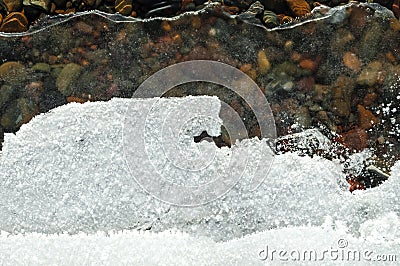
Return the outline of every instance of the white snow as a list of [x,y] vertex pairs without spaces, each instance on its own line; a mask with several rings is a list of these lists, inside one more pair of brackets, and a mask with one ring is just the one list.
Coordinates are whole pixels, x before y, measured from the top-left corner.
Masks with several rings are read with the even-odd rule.
[[[177,265],[187,264],[214,265],[232,264],[247,265],[277,263],[294,263],[286,255],[315,249],[320,259],[324,250],[359,251],[374,255],[396,255],[400,261],[400,207],[399,203],[400,181],[400,164],[396,164],[388,181],[376,188],[349,193],[339,164],[317,157],[311,158],[289,153],[275,157],[271,169],[261,168],[272,160],[266,141],[243,140],[231,149],[215,147],[213,143],[203,142],[195,144],[187,140],[204,130],[216,136],[221,122],[218,116],[220,105],[218,98],[204,97],[189,97],[177,99],[116,99],[106,102],[65,105],[35,118],[14,135],[6,134],[0,166],[0,263],[8,265],[43,264],[71,265],[96,264],[116,264]],[[183,207],[167,204],[169,197],[176,195],[177,199],[199,200],[187,197],[185,189],[175,190],[176,194],[159,193],[162,202],[147,193],[135,182],[156,181],[155,174],[167,177],[179,185],[209,184],[216,176],[225,176],[237,163],[241,165],[232,177],[237,184],[222,196],[210,203],[197,206]],[[168,165],[162,145],[165,128],[156,121],[166,121],[171,115],[179,116],[175,108],[185,103],[190,104],[185,113],[204,111],[202,119],[193,120],[181,138],[177,138],[184,148],[184,154],[200,155],[204,152],[213,152],[212,160],[204,161],[201,155],[197,160],[208,167],[199,170],[203,176],[189,174],[183,178],[179,171],[184,166],[172,163]],[[143,113],[154,108],[146,123],[146,151],[153,167],[133,168],[128,157],[138,152],[130,153],[122,132],[134,133],[142,128]],[[125,112],[129,106],[134,107],[131,116],[134,122],[126,132]],[[264,262],[259,257],[266,254],[266,246],[282,256],[271,261],[271,254]],[[325,258],[322,264],[337,263],[342,264],[345,260]],[[367,258],[361,258],[360,265],[368,263]],[[231,184],[231,180],[222,179],[222,184]],[[205,190],[208,195],[215,196],[211,190]],[[133,140],[131,150],[136,148]],[[222,187],[216,187],[220,194]],[[148,230],[140,232],[134,229]]]

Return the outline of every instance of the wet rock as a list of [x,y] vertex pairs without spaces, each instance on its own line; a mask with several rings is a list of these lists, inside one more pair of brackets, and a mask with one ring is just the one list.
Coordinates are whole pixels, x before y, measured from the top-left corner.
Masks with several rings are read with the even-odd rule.
[[358,128],[356,128],[341,134],[340,140],[339,140],[343,145],[351,150],[360,151],[364,150],[368,145],[368,135],[364,129]]
[[347,29],[342,28],[340,29],[339,29],[335,32],[333,37],[331,40],[331,47],[332,51],[336,51],[339,52],[344,50],[342,49],[346,49],[355,39],[354,35]]
[[84,68],[79,65],[74,63],[69,63],[62,69],[57,78],[56,83],[57,88],[63,95],[68,96],[72,95],[73,93],[74,87],[74,83],[78,78],[80,76],[81,72]]
[[132,0],[116,0],[115,3],[115,10],[119,13],[123,15],[130,15],[132,11]]
[[369,93],[367,94],[366,94],[363,100],[363,104],[364,106],[368,106],[372,105],[372,103],[376,100],[378,95],[375,93]]
[[24,6],[30,6],[30,5],[34,7],[39,8],[46,12],[49,12],[51,7],[51,1],[49,0],[24,0],[23,2]]
[[333,94],[332,95],[332,106],[331,108],[334,113],[341,117],[347,117],[350,115],[351,109],[351,98],[354,88],[355,85],[353,80],[352,79],[348,77],[340,76],[337,80],[335,86],[332,90]]
[[1,109],[8,103],[11,98],[12,100],[12,96],[14,92],[14,91],[13,87],[9,85],[4,85],[0,87],[0,109]]
[[21,0],[1,0],[2,3],[5,7],[8,13],[20,11],[22,8],[23,1]]
[[35,63],[37,64],[33,65],[31,69],[34,71],[46,73],[50,73],[51,72],[51,68],[49,64],[43,63]]
[[295,17],[301,17],[306,15],[311,12],[311,9],[309,4],[304,0],[286,0],[286,2],[291,12],[294,16]]
[[290,76],[298,78],[304,76],[310,75],[311,72],[309,70],[300,68],[295,64],[289,61],[285,61],[273,69],[274,73],[278,74],[285,73]]
[[27,30],[28,28],[28,21],[26,17],[23,13],[17,12],[13,12],[8,15],[4,18],[3,23],[0,28],[0,32],[23,32]]
[[31,101],[25,98],[19,98],[11,103],[5,111],[1,117],[0,123],[4,130],[8,132],[13,132],[17,130],[23,123],[27,123],[33,116],[37,114],[39,110],[35,104]]
[[378,123],[378,120],[376,116],[369,110],[365,109],[362,105],[358,105],[357,107],[359,115],[359,123],[361,128],[366,130],[369,129],[375,125],[379,124]]
[[299,62],[299,66],[304,69],[309,70],[313,72],[318,68],[318,63],[316,61],[309,59],[304,59]]
[[382,74],[382,63],[378,61],[374,61],[367,65],[361,72],[357,79],[357,84],[362,85],[372,86],[377,83],[379,79]]
[[25,66],[18,62],[12,61],[8,61],[10,62],[6,62],[1,65],[0,66],[0,80],[6,82],[4,83],[13,84],[19,84],[25,81],[28,77],[28,72],[25,67]]
[[298,125],[303,129],[306,128],[310,128],[312,124],[312,121],[311,116],[307,107],[303,106],[304,107],[299,108],[298,112],[295,115],[295,120]]
[[345,66],[355,72],[359,72],[361,68],[362,64],[358,58],[356,54],[350,52],[346,52],[343,56],[343,62]]
[[381,41],[383,32],[381,25],[377,22],[374,22],[370,25],[369,25],[368,29],[362,38],[359,49],[359,53],[362,60],[366,62],[368,62],[374,59],[377,53],[380,49],[378,47],[382,45]]
[[267,57],[265,50],[260,50],[257,55],[257,58],[258,68],[261,74],[265,74],[270,70],[271,66],[271,65]]

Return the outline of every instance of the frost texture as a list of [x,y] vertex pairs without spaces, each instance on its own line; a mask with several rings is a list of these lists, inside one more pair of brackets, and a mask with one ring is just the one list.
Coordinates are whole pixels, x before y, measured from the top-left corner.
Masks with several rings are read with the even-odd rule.
[[[191,208],[172,206],[158,200],[143,192],[128,172],[122,152],[122,124],[127,105],[139,101],[152,104],[154,100],[114,99],[109,102],[102,102],[66,105],[35,118],[15,135],[6,134],[0,168],[0,228],[2,232],[0,253],[22,260],[31,253],[27,249],[34,246],[39,250],[39,257],[45,258],[50,244],[61,259],[65,248],[71,247],[91,253],[88,260],[99,261],[114,254],[116,259],[132,256],[138,261],[148,259],[152,252],[148,253],[150,247],[166,257],[191,251],[176,261],[189,263],[193,259],[190,254],[197,252],[194,258],[211,258],[218,262],[224,259],[233,262],[250,259],[257,260],[257,250],[264,244],[276,244],[276,248],[289,238],[288,247],[296,246],[329,247],[344,234],[351,245],[369,247],[379,251],[399,251],[399,200],[400,184],[399,163],[392,170],[392,177],[381,186],[365,191],[348,192],[339,164],[317,157],[311,158],[289,153],[277,156],[268,176],[256,191],[251,191],[251,177],[257,167],[258,158],[263,159],[264,154],[259,154],[260,147],[267,144],[256,139],[242,141],[232,148],[250,154],[246,170],[238,184],[223,197],[209,204]],[[220,125],[218,115],[220,106],[218,98],[200,97],[198,104],[208,104],[211,122],[198,125],[215,134]],[[127,229],[145,229],[155,232],[174,230],[182,231],[188,234],[139,234],[135,232],[114,235],[113,232]],[[70,237],[64,235],[45,237],[37,233],[66,233],[75,234],[81,232],[93,234],[89,236],[80,234]],[[231,149],[215,147],[215,153],[222,158]],[[99,231],[108,231],[113,235],[109,239],[95,233]],[[12,234],[35,232],[24,237],[20,235],[7,237],[5,231]],[[174,104],[187,98],[177,99],[161,99]],[[10,247],[19,247],[15,257]],[[199,127],[190,134],[202,132]],[[384,243],[384,247],[378,247],[378,243]],[[228,241],[219,244],[213,241]]]

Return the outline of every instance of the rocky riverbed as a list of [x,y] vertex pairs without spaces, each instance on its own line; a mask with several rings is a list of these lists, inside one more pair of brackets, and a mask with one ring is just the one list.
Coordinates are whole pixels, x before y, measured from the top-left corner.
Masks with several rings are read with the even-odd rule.
[[[347,169],[348,179],[354,189],[375,186],[388,178],[392,164],[399,159],[400,149],[399,125],[400,23],[391,11],[378,4],[353,3],[333,8],[319,4],[302,17],[274,25],[268,24],[267,11],[293,13],[288,4],[284,10],[258,3],[246,4],[235,9],[234,1],[204,5],[204,1],[188,1],[186,8],[192,11],[178,17],[166,19],[139,19],[155,8],[156,0],[146,13],[134,5],[131,11],[124,14],[131,16],[111,15],[120,6],[113,1],[108,13],[98,11],[52,18],[35,19],[32,26],[10,31],[29,31],[21,34],[2,34],[0,38],[0,109],[0,132],[15,132],[35,115],[67,103],[106,100],[116,97],[131,97],[136,88],[148,77],[162,68],[180,62],[203,59],[219,61],[233,66],[244,72],[258,84],[271,105],[279,137],[297,133],[310,128],[317,128],[334,143],[330,151],[311,150],[300,151],[306,155],[317,154],[328,158],[341,160],[346,169],[347,155],[367,149],[370,155],[361,170]],[[250,137],[261,135],[258,124],[251,110],[241,98],[222,87],[206,83],[179,85],[164,96],[204,95],[216,95],[233,107],[243,119]],[[13,21],[12,25],[20,25],[21,15],[10,11],[24,10],[24,16],[28,16],[27,8],[33,5],[37,9],[38,3],[49,2],[50,9],[43,13],[69,13],[67,8],[82,3],[70,12],[97,8],[104,11],[107,1],[23,1],[22,5],[13,5],[19,1],[2,1],[3,15],[2,31]],[[276,152],[296,150],[296,144],[289,139],[282,139],[277,143]],[[216,141],[218,145],[232,145],[222,129],[222,135]],[[182,6],[170,15],[182,12]],[[58,12],[60,6],[65,6],[64,12]],[[6,20],[12,14],[17,17]]]

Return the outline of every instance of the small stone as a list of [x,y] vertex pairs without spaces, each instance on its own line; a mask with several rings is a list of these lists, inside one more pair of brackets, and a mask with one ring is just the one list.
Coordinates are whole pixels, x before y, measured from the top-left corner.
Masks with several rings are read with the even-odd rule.
[[131,14],[132,10],[132,0],[116,0],[115,3],[115,10],[122,15],[123,15],[127,16]]
[[28,27],[28,21],[24,14],[23,14],[19,12],[14,12],[12,13],[11,13],[5,17],[3,23],[0,28],[0,32],[22,32],[27,31]]
[[49,64],[43,63],[35,63],[37,64],[33,65],[31,69],[34,71],[46,73],[50,73],[51,72],[51,68]]
[[20,11],[21,10],[23,5],[23,1],[21,0],[4,0],[2,1],[8,13]]
[[340,76],[337,80],[335,84],[335,86],[332,90],[333,92],[332,96],[333,100],[331,110],[336,114],[341,117],[347,117],[350,115],[351,109],[351,96],[354,89],[354,83],[352,79],[348,77]]
[[84,68],[79,65],[74,63],[69,63],[62,69],[57,78],[56,83],[57,88],[63,95],[68,96],[72,95],[74,87],[73,88],[74,83],[78,78],[80,76],[81,72]]
[[13,87],[9,85],[4,85],[0,87],[0,108],[2,108],[6,105],[11,98],[12,100],[12,95],[14,91]]
[[376,100],[377,96],[377,94],[375,93],[370,93],[366,94],[363,100],[363,105],[365,106],[369,106]]
[[8,105],[1,117],[0,122],[2,128],[9,132],[15,131],[19,126],[22,119],[22,116],[21,111],[19,108],[18,103],[15,99],[15,101]]
[[310,128],[312,123],[312,120],[309,111],[307,107],[303,106],[304,107],[299,108],[295,115],[295,122],[303,128]]
[[191,24],[192,28],[196,29],[200,29],[202,24],[201,19],[199,16],[193,16],[192,19]]
[[49,0],[24,0],[23,2],[24,6],[27,6],[31,5],[35,7],[38,7],[43,10],[47,12],[49,12],[51,7],[51,1]]
[[25,81],[28,77],[28,72],[24,66],[20,63],[13,61],[3,63],[0,67],[0,80],[4,81],[5,83],[14,84],[19,84]]
[[372,86],[376,84],[382,73],[382,63],[378,61],[373,61],[364,68],[361,72],[357,79],[357,84],[362,85]]
[[350,69],[355,72],[359,72],[361,68],[362,64],[358,58],[356,54],[350,52],[346,52],[343,57],[343,61],[344,65]]
[[377,124],[378,122],[378,120],[372,112],[366,109],[361,105],[357,105],[357,107],[359,115],[359,123],[361,128],[366,130],[371,128],[372,126]]
[[304,69],[311,70],[309,71],[314,71],[316,70],[318,65],[317,62],[314,61],[310,59],[304,59],[299,62],[299,66]]
[[260,50],[257,55],[257,60],[259,72],[262,74],[265,74],[270,70],[271,66],[271,65],[267,57],[265,50]]
[[400,32],[400,21],[398,19],[392,18],[390,20],[390,27],[392,30]]
[[287,4],[290,10],[295,17],[301,17],[306,15],[310,13],[311,11],[310,5],[304,0],[286,0],[286,4]]
[[358,128],[356,128],[341,134],[340,141],[344,146],[352,150],[358,151],[362,151],[363,149],[367,148],[368,144],[368,135],[364,129]]
[[74,26],[74,30],[75,29],[79,32],[86,34],[92,34],[93,32],[93,27],[82,21],[77,22]]

